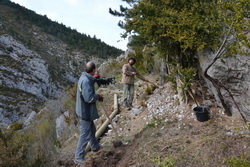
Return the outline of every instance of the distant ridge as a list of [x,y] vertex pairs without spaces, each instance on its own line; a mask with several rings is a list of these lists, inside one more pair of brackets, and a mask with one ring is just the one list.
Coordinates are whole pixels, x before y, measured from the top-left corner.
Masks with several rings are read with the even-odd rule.
[[38,15],[34,12],[23,7],[8,0],[0,0],[0,100],[0,125],[9,125],[25,117],[30,113],[34,111],[39,112],[45,102],[50,99],[55,99],[62,95],[63,90],[77,82],[78,78],[85,69],[85,63],[92,59],[98,66],[108,59],[120,56],[124,51],[110,46],[100,40],[77,32],[77,31],[52,21],[45,16]]
[[85,52],[91,55],[95,55],[101,58],[115,57],[118,55],[122,54],[122,50],[109,45],[96,38],[95,35],[93,38],[88,35],[84,34],[82,34],[71,28],[64,25],[51,20],[45,15],[43,16],[35,13],[35,12],[8,0],[0,0],[0,5],[4,5],[14,9],[13,13],[16,15],[11,19],[22,20],[26,20],[39,27],[45,32],[56,37],[60,39],[66,43],[71,46],[72,50],[73,49],[85,50]]

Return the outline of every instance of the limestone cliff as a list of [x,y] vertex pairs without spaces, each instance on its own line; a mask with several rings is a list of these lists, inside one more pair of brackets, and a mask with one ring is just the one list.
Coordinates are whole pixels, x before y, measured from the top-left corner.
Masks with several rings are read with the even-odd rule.
[[[208,71],[209,76],[217,80],[224,86],[220,88],[220,90],[226,105],[230,111],[234,115],[241,114],[245,117],[246,121],[250,121],[250,63],[250,57],[246,55],[246,56],[242,55],[232,56],[225,57],[225,56],[217,60],[211,67]],[[214,57],[214,53],[210,50],[206,50],[203,55],[199,55],[199,60],[202,73],[212,61]],[[221,101],[218,96],[218,92],[215,87],[210,81],[205,78],[206,84],[209,89],[216,99],[218,104],[222,107],[221,105]]]

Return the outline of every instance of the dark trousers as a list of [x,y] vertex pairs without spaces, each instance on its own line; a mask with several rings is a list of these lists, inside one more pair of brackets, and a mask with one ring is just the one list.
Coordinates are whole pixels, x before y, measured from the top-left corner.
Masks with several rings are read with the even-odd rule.
[[80,133],[78,143],[75,154],[75,158],[78,159],[84,159],[85,155],[85,150],[88,143],[89,141],[92,150],[96,150],[100,148],[99,142],[98,141],[96,137],[95,138],[96,129],[95,125],[93,121],[80,120]]

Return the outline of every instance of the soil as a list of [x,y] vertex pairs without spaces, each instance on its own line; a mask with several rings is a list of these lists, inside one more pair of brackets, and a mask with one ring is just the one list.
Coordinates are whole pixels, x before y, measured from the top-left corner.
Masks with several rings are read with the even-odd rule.
[[[196,104],[191,100],[185,105],[180,106],[176,94],[168,83],[161,87],[157,88],[149,95],[149,85],[140,81],[136,83],[136,92],[134,106],[130,111],[119,105],[119,113],[113,120],[106,133],[101,137],[100,142],[102,146],[101,150],[97,152],[89,152],[86,156],[86,163],[85,167],[202,167],[216,167],[214,166],[229,167],[237,164],[250,165],[250,134],[249,129],[238,114],[231,117],[226,116],[221,108],[215,105],[210,106],[209,115],[209,120],[202,122],[198,121],[196,115],[192,109]],[[74,151],[78,136],[76,135],[62,151],[63,154],[58,162],[57,166],[72,167],[78,166],[73,163]],[[122,93],[121,88],[98,89],[100,92],[105,91],[111,97],[103,103],[107,111],[112,112],[112,96],[115,92],[120,98]],[[200,104],[202,104],[202,98],[198,97]],[[101,123],[105,117],[99,120]]]

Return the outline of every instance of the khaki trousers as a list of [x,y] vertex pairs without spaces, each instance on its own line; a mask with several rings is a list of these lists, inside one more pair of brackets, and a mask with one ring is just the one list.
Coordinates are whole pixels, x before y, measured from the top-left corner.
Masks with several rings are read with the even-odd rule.
[[126,107],[131,107],[132,105],[132,104],[134,97],[134,84],[124,84],[123,87],[123,105]]

